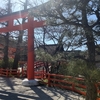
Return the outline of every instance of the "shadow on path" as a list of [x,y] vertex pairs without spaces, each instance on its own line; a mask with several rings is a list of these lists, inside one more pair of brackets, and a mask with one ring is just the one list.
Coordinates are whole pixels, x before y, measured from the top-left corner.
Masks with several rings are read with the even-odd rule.
[[40,97],[37,97],[25,95],[16,93],[8,92],[4,91],[0,91],[0,100],[41,100]]
[[[49,87],[43,86],[39,86],[41,87],[31,87],[31,89],[35,91],[35,93],[42,99],[40,100],[84,100],[84,98],[82,99],[81,95],[80,95],[76,93],[71,91],[63,90],[56,88]],[[36,89],[35,90],[35,88],[36,88]],[[43,92],[44,91],[46,92]],[[43,94],[44,94],[44,95],[43,96]],[[73,96],[72,97],[72,95],[73,95]],[[80,98],[81,96],[81,99]],[[47,99],[44,99],[45,98]]]
[[[37,87],[39,86],[35,87],[36,86],[32,87],[29,87],[39,96],[40,100],[54,100],[50,97],[52,96],[50,96],[46,93],[42,91],[43,90]],[[37,98],[37,100],[38,100],[38,99]]]
[[3,86],[7,86],[11,88],[13,90],[14,90],[13,85],[14,85],[11,79],[10,78],[0,77],[0,85],[2,83],[1,87],[3,84]]
[[80,97],[78,96],[79,95],[70,91],[63,90],[55,88],[43,86],[39,86],[27,87],[22,86],[22,79],[16,78],[10,78],[0,77],[0,100],[83,100],[85,99],[80,99]]

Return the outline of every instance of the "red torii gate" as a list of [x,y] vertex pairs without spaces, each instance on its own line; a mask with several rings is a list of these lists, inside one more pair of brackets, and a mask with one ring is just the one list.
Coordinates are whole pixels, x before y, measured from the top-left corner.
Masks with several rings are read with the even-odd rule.
[[[45,25],[45,21],[38,21],[40,22],[34,21],[33,17],[32,17],[28,15],[28,11],[21,11],[19,12],[14,13],[7,15],[5,15],[0,18],[0,22],[7,22],[8,23],[7,27],[0,28],[0,33],[4,32],[8,32],[22,30],[28,29],[28,59],[27,64],[28,62],[27,72],[27,76],[28,80],[30,80],[34,79],[34,37],[33,39],[34,32],[34,28],[41,27]],[[14,26],[14,20],[17,19],[21,18],[25,18],[28,17],[28,22],[22,23],[24,24]]]

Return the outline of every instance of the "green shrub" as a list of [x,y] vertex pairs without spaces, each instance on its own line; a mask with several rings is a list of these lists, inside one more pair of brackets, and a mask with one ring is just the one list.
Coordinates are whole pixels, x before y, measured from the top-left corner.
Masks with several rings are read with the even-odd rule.
[[[13,61],[13,59],[9,59],[9,60],[7,68],[12,68],[13,64],[14,59]],[[4,61],[2,60],[0,60],[0,68],[3,68],[4,64]]]
[[12,68],[13,67],[13,63],[14,59],[9,59],[9,68]]
[[4,64],[3,60],[0,60],[0,68],[4,67],[3,66],[3,62]]
[[96,68],[95,69],[91,69],[89,65],[88,67],[87,61],[86,63],[85,61],[80,59],[75,59],[77,60],[72,60],[67,63],[62,63],[60,69],[59,68],[59,73],[64,75],[79,76],[79,75],[83,76],[87,79],[95,81],[100,81],[100,77],[99,79],[100,75],[100,69]]

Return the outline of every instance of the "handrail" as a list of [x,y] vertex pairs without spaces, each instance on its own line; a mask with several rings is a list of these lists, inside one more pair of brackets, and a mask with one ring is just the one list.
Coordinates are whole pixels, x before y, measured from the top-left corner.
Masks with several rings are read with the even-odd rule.
[[[27,75],[27,69],[24,69],[23,67],[20,69],[6,69],[0,68],[0,76],[11,77],[13,76],[18,77],[26,77]],[[41,71],[35,71],[35,78],[37,78],[41,79],[45,78],[46,74],[47,73],[43,70]]]
[[[78,93],[82,95],[86,96],[86,90],[85,79],[83,78],[68,76],[67,76],[56,74],[47,74],[48,76],[48,84],[47,82],[48,86],[52,86],[59,87],[61,88],[70,90]],[[97,89],[99,85],[100,87],[100,82],[98,82],[96,86],[97,86]],[[97,90],[98,94],[99,96],[100,94],[100,90]],[[83,84],[79,83],[81,82],[85,84]],[[100,98],[96,99],[99,100],[100,100]],[[78,81],[77,83],[75,82]]]
[[[35,76],[34,74],[35,78],[40,79],[44,80],[42,79],[48,79],[48,81],[43,83],[47,84],[48,86],[52,86],[59,87],[65,89],[66,89],[76,92],[85,96],[86,96],[86,90],[85,79],[83,78],[76,77],[70,76],[66,76],[57,74],[53,74],[47,73],[43,70],[39,71],[35,71]],[[27,74],[27,70],[26,69],[22,69],[22,72],[19,71],[21,70],[10,69],[6,69],[0,68],[0,76],[4,76],[8,77],[15,76],[19,77],[23,77]],[[97,91],[100,96],[100,91],[98,87],[100,86],[100,82],[99,81],[96,85],[97,87]],[[83,84],[79,83],[81,82],[85,84]],[[99,100],[100,100],[100,98],[96,99]]]

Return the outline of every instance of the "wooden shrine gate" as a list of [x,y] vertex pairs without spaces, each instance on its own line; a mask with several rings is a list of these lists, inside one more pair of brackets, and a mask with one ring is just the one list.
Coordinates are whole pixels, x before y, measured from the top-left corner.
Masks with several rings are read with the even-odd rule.
[[[28,31],[28,59],[27,63],[28,65],[27,69],[28,67],[27,72],[27,76],[28,80],[34,79],[34,29],[38,27],[41,27],[45,25],[45,21],[38,21],[40,22],[35,21],[33,17],[29,16],[28,11],[28,10],[26,11],[22,11],[14,13],[7,15],[3,15],[5,16],[0,17],[0,22],[6,22],[8,23],[7,27],[1,27],[0,29],[0,33],[5,32],[9,32],[14,31],[23,30],[27,29]],[[14,20],[15,20],[20,18],[28,18],[28,21],[22,24],[18,25],[14,25]]]

